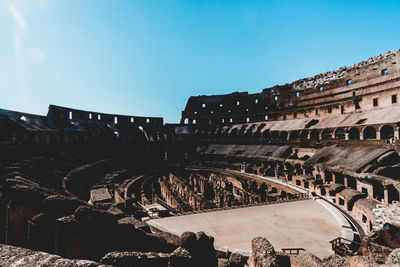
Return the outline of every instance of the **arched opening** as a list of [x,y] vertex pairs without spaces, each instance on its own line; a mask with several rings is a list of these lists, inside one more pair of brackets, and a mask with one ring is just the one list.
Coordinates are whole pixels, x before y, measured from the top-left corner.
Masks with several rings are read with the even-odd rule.
[[250,191],[254,193],[257,193],[258,191],[258,186],[256,182],[254,180],[250,185]]
[[282,140],[287,140],[288,134],[288,132],[284,131],[279,134],[279,139]]
[[394,130],[392,126],[388,125],[384,125],[380,130],[380,139],[389,139],[394,137]]
[[262,134],[262,137],[265,139],[270,139],[270,134],[269,130],[265,130]]
[[307,140],[308,138],[308,131],[305,131],[305,130],[301,132],[300,135],[300,139],[303,140]]
[[335,173],[335,184],[340,184],[344,185],[344,175],[339,173]]
[[299,131],[293,131],[290,133],[289,140],[295,140],[299,139]]
[[354,189],[356,189],[356,179],[353,177],[348,176],[347,179],[347,187]]
[[324,129],[322,133],[322,139],[325,140],[332,139],[332,130],[330,129]]
[[269,168],[265,171],[265,175],[270,177],[274,177],[275,176],[275,172],[273,168]]
[[384,191],[385,189],[383,185],[379,182],[373,182],[373,197],[374,199],[378,199],[380,201],[384,199]]
[[265,201],[265,198],[268,192],[268,188],[266,184],[264,183],[260,185],[259,189],[259,193],[262,199],[262,201]]
[[294,172],[296,175],[300,175],[304,173],[303,172],[302,168],[300,164],[295,164],[294,171]]
[[319,133],[320,131],[315,129],[311,131],[310,135],[310,139],[313,140],[318,140],[319,138]]
[[230,137],[237,137],[238,136],[238,132],[239,132],[237,128],[234,128],[234,130],[233,128],[229,134]]
[[345,130],[342,128],[338,128],[337,130],[336,128],[335,135],[335,139],[341,139],[341,140],[345,139]]
[[276,140],[277,140],[279,136],[279,132],[277,131],[272,131],[271,134],[271,139]]
[[365,223],[367,222],[367,218],[363,213],[362,215],[362,222]]
[[321,195],[325,196],[326,195],[326,191],[324,187],[320,187],[320,191]]
[[363,132],[363,139],[367,140],[368,139],[376,139],[376,131],[374,127],[370,126],[369,126],[365,128]]
[[390,184],[386,186],[386,188],[388,192],[388,203],[392,203],[392,201],[399,201],[399,193],[397,189],[392,185],[394,184]]
[[328,171],[324,171],[325,181],[326,183],[330,183],[332,180],[332,173]]
[[352,140],[359,140],[360,138],[360,132],[358,128],[353,127],[353,128],[350,129],[348,133],[349,135],[349,139]]

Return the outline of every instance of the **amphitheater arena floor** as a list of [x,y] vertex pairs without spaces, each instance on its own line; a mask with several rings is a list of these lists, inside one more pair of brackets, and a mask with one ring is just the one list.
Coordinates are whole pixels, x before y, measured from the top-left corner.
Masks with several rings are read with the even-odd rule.
[[163,218],[151,221],[155,227],[157,225],[171,232],[179,235],[186,231],[190,231],[194,232],[203,231],[207,234],[214,236],[216,245],[228,247],[232,251],[236,249],[248,251],[251,251],[251,240],[256,237],[261,236],[266,237],[277,251],[283,248],[303,248],[313,253],[318,257],[323,258],[333,254],[329,241],[337,237],[341,236],[341,229],[338,223],[331,213],[314,200],[304,200],[292,202],[226,210]]

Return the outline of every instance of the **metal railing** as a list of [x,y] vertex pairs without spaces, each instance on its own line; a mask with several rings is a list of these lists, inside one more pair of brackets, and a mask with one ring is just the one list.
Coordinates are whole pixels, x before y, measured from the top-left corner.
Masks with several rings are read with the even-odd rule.
[[283,253],[291,255],[299,255],[300,251],[305,251],[305,249],[303,248],[283,248],[281,249]]
[[361,245],[361,244],[352,240],[347,239],[342,237],[338,237],[330,241],[330,243],[332,247],[332,249],[335,253],[336,254],[340,256],[351,256],[356,255],[357,251],[354,247],[358,247],[358,249]]

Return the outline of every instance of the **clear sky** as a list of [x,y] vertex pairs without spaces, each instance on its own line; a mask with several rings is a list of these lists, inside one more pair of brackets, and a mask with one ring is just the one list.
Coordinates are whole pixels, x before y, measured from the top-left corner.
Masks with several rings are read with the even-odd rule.
[[358,1],[323,0],[317,1],[276,1],[158,0],[0,0],[0,108],[16,110],[46,115],[49,103],[81,109],[111,113],[132,115],[163,116],[167,122],[178,122],[189,95],[222,94],[238,91],[260,92],[262,88],[282,84],[354,63],[387,51],[400,48],[400,0]]

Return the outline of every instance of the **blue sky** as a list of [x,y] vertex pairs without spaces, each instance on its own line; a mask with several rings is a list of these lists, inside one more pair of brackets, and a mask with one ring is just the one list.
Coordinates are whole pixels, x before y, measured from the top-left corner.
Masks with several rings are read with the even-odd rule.
[[351,64],[386,51],[400,48],[400,1],[341,1],[337,0],[303,1],[224,1],[142,0],[0,0],[0,108],[16,110],[46,115],[49,103],[89,110],[120,114],[152,116],[163,116],[167,122],[178,122],[187,100],[191,95],[222,94],[238,91],[259,92],[264,88],[288,82]]

